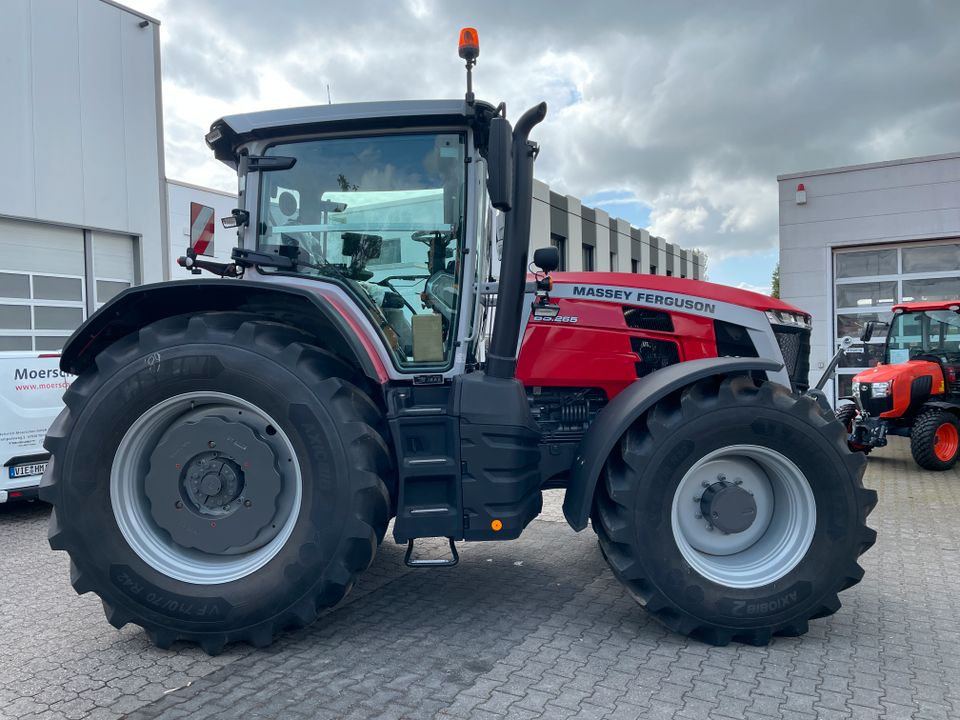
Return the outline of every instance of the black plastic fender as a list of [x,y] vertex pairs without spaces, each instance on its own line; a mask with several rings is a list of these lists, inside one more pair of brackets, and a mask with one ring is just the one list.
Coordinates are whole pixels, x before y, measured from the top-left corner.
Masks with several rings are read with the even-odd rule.
[[586,432],[570,473],[570,478],[563,505],[564,516],[574,530],[580,531],[586,528],[599,475],[607,457],[628,427],[662,398],[679,389],[707,377],[752,372],[777,372],[783,367],[782,362],[760,358],[726,358],[692,360],[669,366],[638,380],[621,392],[602,410]]
[[359,366],[367,377],[379,383],[376,367],[362,343],[338,309],[322,295],[302,288],[250,280],[220,279],[196,279],[149,284],[128,289],[114,297],[84,322],[67,341],[61,356],[60,367],[65,372],[79,374],[92,364],[99,353],[118,340],[150,323],[169,317],[191,313],[231,311],[251,312],[263,319],[289,324],[316,335],[321,345]]

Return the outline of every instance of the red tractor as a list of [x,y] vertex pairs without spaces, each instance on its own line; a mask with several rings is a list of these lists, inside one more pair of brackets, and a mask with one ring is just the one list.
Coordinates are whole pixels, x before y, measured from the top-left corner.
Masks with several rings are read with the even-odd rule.
[[912,454],[917,464],[926,469],[940,471],[952,468],[960,456],[960,311],[960,300],[932,302],[910,302],[895,306],[884,349],[884,362],[855,375],[852,380],[852,396],[840,399],[848,401],[837,407],[837,418],[847,426],[851,448],[868,454],[874,447],[886,446],[888,434],[910,437]]
[[[468,65],[466,100],[330,105],[229,116],[215,122],[205,139],[218,158],[239,172],[239,206],[224,223],[237,228],[239,244],[229,265],[207,261],[190,252],[180,264],[223,276],[133,288],[107,303],[76,332],[63,351],[62,368],[77,375],[45,443],[52,456],[41,497],[54,505],[49,544],[70,554],[74,589],[99,594],[112,625],[140,624],[159,647],[187,639],[214,653],[236,640],[264,647],[284,628],[305,626],[344,596],[372,561],[390,521],[412,567],[451,566],[457,563],[456,541],[515,540],[541,511],[543,489],[563,488],[565,518],[577,532],[592,525],[609,566],[641,605],[671,629],[715,644],[805,633],[809,622],[839,609],[838,593],[863,577],[857,559],[876,539],[865,520],[877,497],[861,483],[865,458],[848,450],[843,428],[821,396],[807,394],[810,317],[769,297],[692,280],[611,273],[556,274],[557,249],[536,251],[537,274],[527,276],[535,145],[527,135],[546,116],[544,103],[529,109],[512,128],[503,108],[473,98],[468,76],[477,54],[474,31],[464,31],[460,50]],[[424,559],[413,551],[417,538],[449,539],[450,556]],[[497,233],[494,209],[506,215],[498,281],[493,276]]]

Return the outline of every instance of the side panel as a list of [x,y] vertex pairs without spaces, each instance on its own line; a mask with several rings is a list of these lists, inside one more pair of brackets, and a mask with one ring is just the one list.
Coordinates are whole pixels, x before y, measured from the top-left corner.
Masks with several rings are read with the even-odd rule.
[[665,368],[635,382],[613,399],[599,414],[586,432],[570,475],[570,480],[563,504],[564,515],[570,525],[577,531],[586,528],[597,480],[606,459],[628,427],[662,398],[683,387],[710,376],[754,372],[775,373],[783,367],[781,362],[759,358],[710,358],[690,361]]
[[662,332],[627,327],[622,303],[564,298],[554,300],[560,308],[557,318],[544,320],[531,317],[525,328],[518,363],[517,376],[528,386],[598,387],[611,399],[638,378],[638,362],[643,362],[635,348],[635,341],[645,339],[674,344],[679,362],[717,356],[716,343],[712,320],[682,313],[671,313],[672,331]]
[[[763,311],[702,296],[663,290],[586,283],[576,284],[565,281],[555,284],[549,299],[560,307],[557,317],[546,320],[533,318],[528,312],[521,329],[517,376],[528,386],[567,386],[600,387],[611,399],[642,375],[638,339],[676,343],[677,362],[716,357],[718,353],[714,322],[720,320],[746,330],[757,356],[782,361],[783,355],[772,326]],[[635,310],[668,316],[672,327],[664,331],[627,326],[624,310]],[[696,281],[667,278],[669,286],[694,292],[708,287],[718,296],[744,294],[734,289],[717,290],[711,284]],[[792,379],[782,366],[767,377],[790,388]],[[608,273],[590,273],[601,279],[619,277]],[[590,278],[587,274],[559,274],[565,277]],[[529,293],[524,301],[529,305],[534,299]]]

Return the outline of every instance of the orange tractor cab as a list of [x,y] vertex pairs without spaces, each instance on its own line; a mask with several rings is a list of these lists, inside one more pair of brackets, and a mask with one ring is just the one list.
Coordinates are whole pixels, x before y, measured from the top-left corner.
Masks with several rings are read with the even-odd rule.
[[837,416],[848,427],[850,448],[868,453],[872,448],[886,445],[888,434],[910,437],[913,457],[921,467],[931,470],[947,470],[954,466],[960,454],[960,300],[904,303],[894,307],[884,351],[884,362],[857,374],[852,381],[852,396],[840,399],[848,402],[838,405]]

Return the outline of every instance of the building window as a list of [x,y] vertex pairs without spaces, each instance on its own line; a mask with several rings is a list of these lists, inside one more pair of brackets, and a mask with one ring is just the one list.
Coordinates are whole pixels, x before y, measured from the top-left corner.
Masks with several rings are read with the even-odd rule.
[[584,245],[582,247],[582,269],[585,271],[594,271],[594,246]]
[[557,248],[559,252],[559,262],[558,271],[566,271],[567,267],[566,252],[566,238],[557,234],[551,233],[550,237],[551,245]]
[[657,266],[655,265],[650,265],[650,274],[653,275],[657,275]]
[[0,277],[0,350],[41,351],[59,351],[67,339],[85,317],[85,291],[83,278],[76,276],[31,273],[1,272]]
[[[848,335],[856,337],[868,321],[888,323],[892,320],[892,307],[899,302],[951,300],[960,297],[960,244],[954,242],[914,243],[852,249],[836,249],[833,254],[834,313],[833,328],[836,340]],[[881,324],[870,343],[856,346],[840,360],[835,386],[838,396],[850,395],[851,376],[884,360],[883,348],[887,327]]]
[[615,252],[610,252],[610,263],[609,267],[611,271],[616,272],[617,270],[617,256]]
[[639,264],[637,260],[635,259],[631,259],[631,272],[635,274],[639,274]]
[[666,270],[666,276],[673,276],[673,271],[671,270]]

